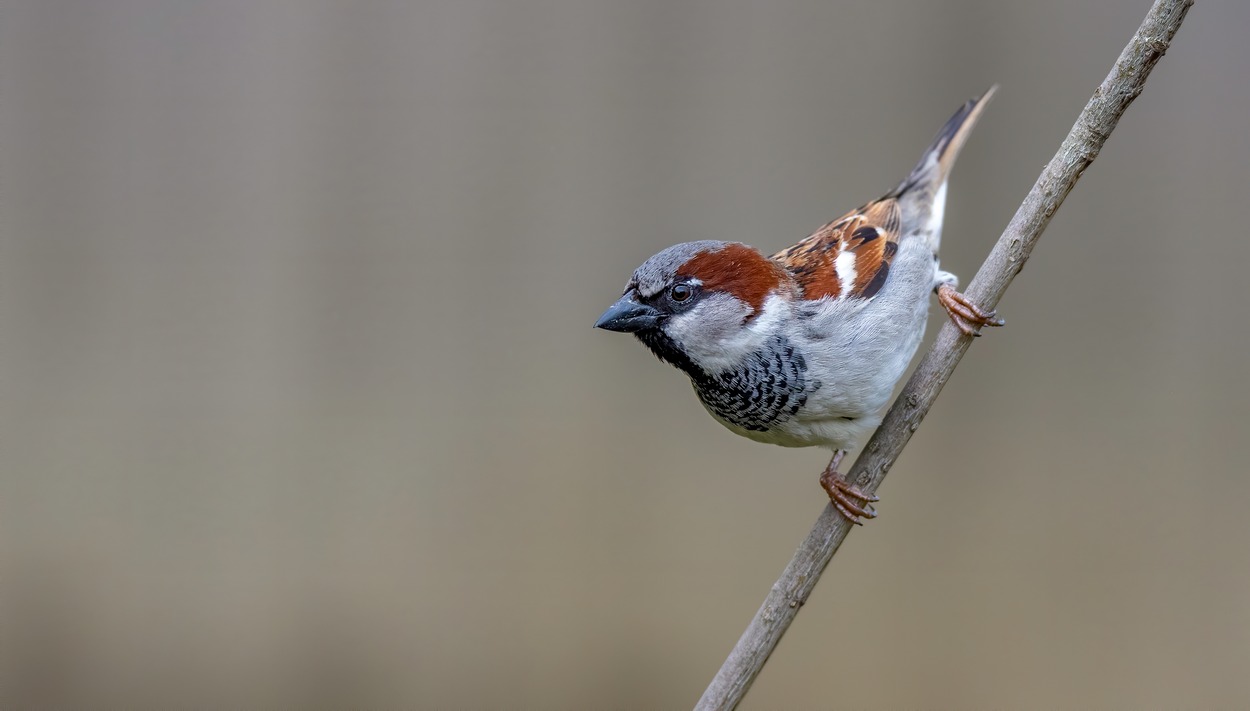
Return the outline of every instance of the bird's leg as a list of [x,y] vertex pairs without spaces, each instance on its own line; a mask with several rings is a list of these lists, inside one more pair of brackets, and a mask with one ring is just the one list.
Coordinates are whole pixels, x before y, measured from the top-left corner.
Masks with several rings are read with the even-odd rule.
[[820,478],[821,485],[828,494],[833,505],[853,524],[862,525],[860,517],[872,519],[877,516],[876,511],[867,504],[880,500],[877,496],[866,493],[844,480],[836,470],[846,453],[844,450],[837,450]]
[[940,303],[947,312],[952,321],[964,335],[980,337],[979,326],[1004,326],[1004,320],[997,318],[995,311],[986,312],[949,284],[943,283],[936,286],[936,292]]

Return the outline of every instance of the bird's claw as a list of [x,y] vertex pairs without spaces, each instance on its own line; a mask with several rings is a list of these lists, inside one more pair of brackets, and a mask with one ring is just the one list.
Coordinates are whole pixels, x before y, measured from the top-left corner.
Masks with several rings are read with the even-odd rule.
[[845,481],[831,466],[821,476],[820,483],[829,496],[832,504],[852,523],[856,525],[862,525],[861,517],[869,519],[875,518],[879,514],[868,504],[879,501],[879,497],[865,492]]
[[967,297],[949,285],[943,284],[938,287],[937,292],[939,303],[944,307],[955,326],[964,334],[975,337],[980,337],[979,328],[983,326],[999,327],[1004,325],[1004,321],[997,316],[995,311],[985,311]]

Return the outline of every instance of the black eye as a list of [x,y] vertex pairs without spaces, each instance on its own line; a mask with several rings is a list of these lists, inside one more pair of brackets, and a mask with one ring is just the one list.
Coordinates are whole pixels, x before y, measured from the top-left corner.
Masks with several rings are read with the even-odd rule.
[[685,284],[675,284],[670,290],[669,294],[671,299],[676,302],[683,302],[688,300],[693,294],[691,287]]

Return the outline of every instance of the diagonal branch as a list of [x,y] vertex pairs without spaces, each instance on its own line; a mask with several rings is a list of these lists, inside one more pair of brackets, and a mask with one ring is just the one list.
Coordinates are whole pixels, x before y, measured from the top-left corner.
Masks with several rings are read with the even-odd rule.
[[[1168,47],[1194,0],[1156,0],[1148,15],[1092,98],[1004,231],[965,293],[985,309],[993,309],[1030,255],[1040,235],[1086,168],[1091,164],[1127,108],[1140,93],[1149,74]],[[853,525],[830,505],[826,507],[696,706],[697,711],[735,708],[744,696]],[[869,493],[875,491],[926,414],[973,340],[947,322],[846,477]]]

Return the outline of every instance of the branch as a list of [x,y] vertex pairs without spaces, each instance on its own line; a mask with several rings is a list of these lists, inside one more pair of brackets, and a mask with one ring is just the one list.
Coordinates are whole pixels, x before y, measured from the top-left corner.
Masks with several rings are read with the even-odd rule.
[[[1085,169],[1091,164],[1129,105],[1142,91],[1146,78],[1168,47],[1194,0],[1156,0],[1138,31],[1124,49],[1108,76],[1099,86],[1056,153],[1042,173],[965,292],[975,302],[988,310],[993,309],[1031,254],[1038,239]],[[696,706],[696,711],[735,708],[744,696],[853,525],[828,504]],[[868,493],[876,491],[974,339],[963,335],[948,321],[846,477]]]

